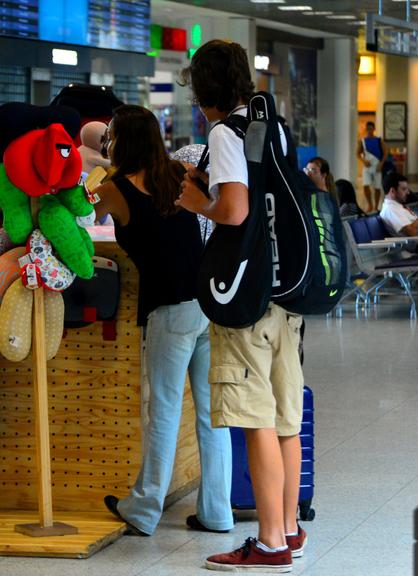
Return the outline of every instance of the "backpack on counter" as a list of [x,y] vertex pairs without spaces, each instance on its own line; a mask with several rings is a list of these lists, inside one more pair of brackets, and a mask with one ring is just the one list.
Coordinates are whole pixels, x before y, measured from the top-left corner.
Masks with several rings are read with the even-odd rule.
[[73,283],[62,293],[64,300],[65,307],[64,324],[65,328],[77,328],[86,326],[96,321],[102,321],[103,335],[103,340],[116,340],[116,318],[120,296],[120,277],[117,263],[105,257],[93,256],[94,274],[92,278],[88,280],[76,277]]
[[[240,115],[232,115],[222,122],[243,139],[248,170],[249,214],[240,226],[217,225],[204,249],[198,280],[198,300],[203,310],[210,320],[220,325],[239,328],[251,325],[263,316],[270,299],[290,312],[301,314],[316,314],[327,313],[337,304],[344,290],[346,277],[346,254],[338,206],[331,194],[317,189],[309,178],[297,169],[294,160],[295,147],[284,119],[277,116],[273,97],[267,92],[258,92],[251,99],[248,106],[247,122]],[[283,152],[278,125],[278,120],[286,137],[288,150],[286,156]],[[206,148],[197,168],[203,170],[209,162],[209,152]]]

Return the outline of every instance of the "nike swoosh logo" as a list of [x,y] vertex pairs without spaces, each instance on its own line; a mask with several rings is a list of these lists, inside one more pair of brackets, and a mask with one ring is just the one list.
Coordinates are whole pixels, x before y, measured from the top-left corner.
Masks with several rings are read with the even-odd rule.
[[330,295],[329,293],[330,297],[336,296],[335,295],[337,294],[338,290],[334,290],[330,291]]
[[[210,279],[210,289],[213,296],[216,301],[221,304],[228,304],[232,300],[235,295],[237,291],[247,265],[248,260],[243,260],[240,265],[237,273],[234,279],[230,288],[227,292],[221,292],[216,288],[215,283],[215,279],[213,278]],[[225,290],[226,286],[224,282],[219,282],[219,290]]]

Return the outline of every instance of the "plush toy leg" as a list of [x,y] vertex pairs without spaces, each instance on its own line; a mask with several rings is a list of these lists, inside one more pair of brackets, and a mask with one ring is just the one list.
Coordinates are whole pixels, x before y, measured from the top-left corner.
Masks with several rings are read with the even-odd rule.
[[12,184],[8,178],[3,164],[0,164],[0,207],[3,212],[4,219],[3,226],[11,240],[15,244],[23,244],[26,240],[33,228],[33,224],[30,206],[30,198],[23,192]]
[[38,215],[39,221],[39,226],[42,232],[51,243],[57,252],[59,258],[65,264],[76,274],[82,278],[89,279],[93,276],[94,270],[94,266],[91,257],[91,239],[88,245],[86,239],[80,232],[80,228],[76,223],[75,218],[67,208],[61,204],[57,198],[51,195],[41,197],[41,208]]
[[61,190],[57,195],[60,201],[70,212],[76,216],[87,216],[94,211],[93,205],[87,200],[86,196],[86,192],[82,186],[76,186],[76,187]]
[[94,247],[93,243],[89,234],[85,228],[79,227],[79,232],[81,236],[84,241],[85,248],[90,256],[91,257],[95,256],[94,255]]

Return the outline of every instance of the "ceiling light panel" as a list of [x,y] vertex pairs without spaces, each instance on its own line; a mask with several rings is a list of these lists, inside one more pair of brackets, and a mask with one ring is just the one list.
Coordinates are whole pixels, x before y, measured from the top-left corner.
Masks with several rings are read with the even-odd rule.
[[310,16],[326,16],[331,15],[334,13],[331,11],[306,11],[308,12],[303,12],[303,15]]
[[312,11],[312,8],[313,7],[304,5],[305,6],[299,5],[300,6],[294,5],[296,6],[278,6],[278,9],[282,11]]
[[339,20],[356,20],[356,16],[352,15],[339,15],[335,14],[335,15],[326,16],[326,18],[330,19]]

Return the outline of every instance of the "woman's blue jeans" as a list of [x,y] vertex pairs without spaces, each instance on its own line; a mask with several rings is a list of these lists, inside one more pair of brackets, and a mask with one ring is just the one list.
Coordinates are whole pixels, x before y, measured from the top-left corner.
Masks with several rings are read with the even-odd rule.
[[146,368],[150,387],[149,425],[145,438],[142,467],[129,496],[119,501],[118,510],[122,517],[144,533],[151,534],[155,531],[163,511],[164,500],[168,490],[173,470],[178,433],[181,417],[185,378],[188,370],[196,414],[196,430],[200,454],[201,476],[197,502],[197,517],[208,529],[227,530],[233,528],[233,521],[230,500],[232,459],[230,434],[229,429],[212,429],[210,419],[210,386],[207,382],[210,358],[208,322],[196,300],[175,305],[161,306],[149,315],[146,334],[145,351]]

